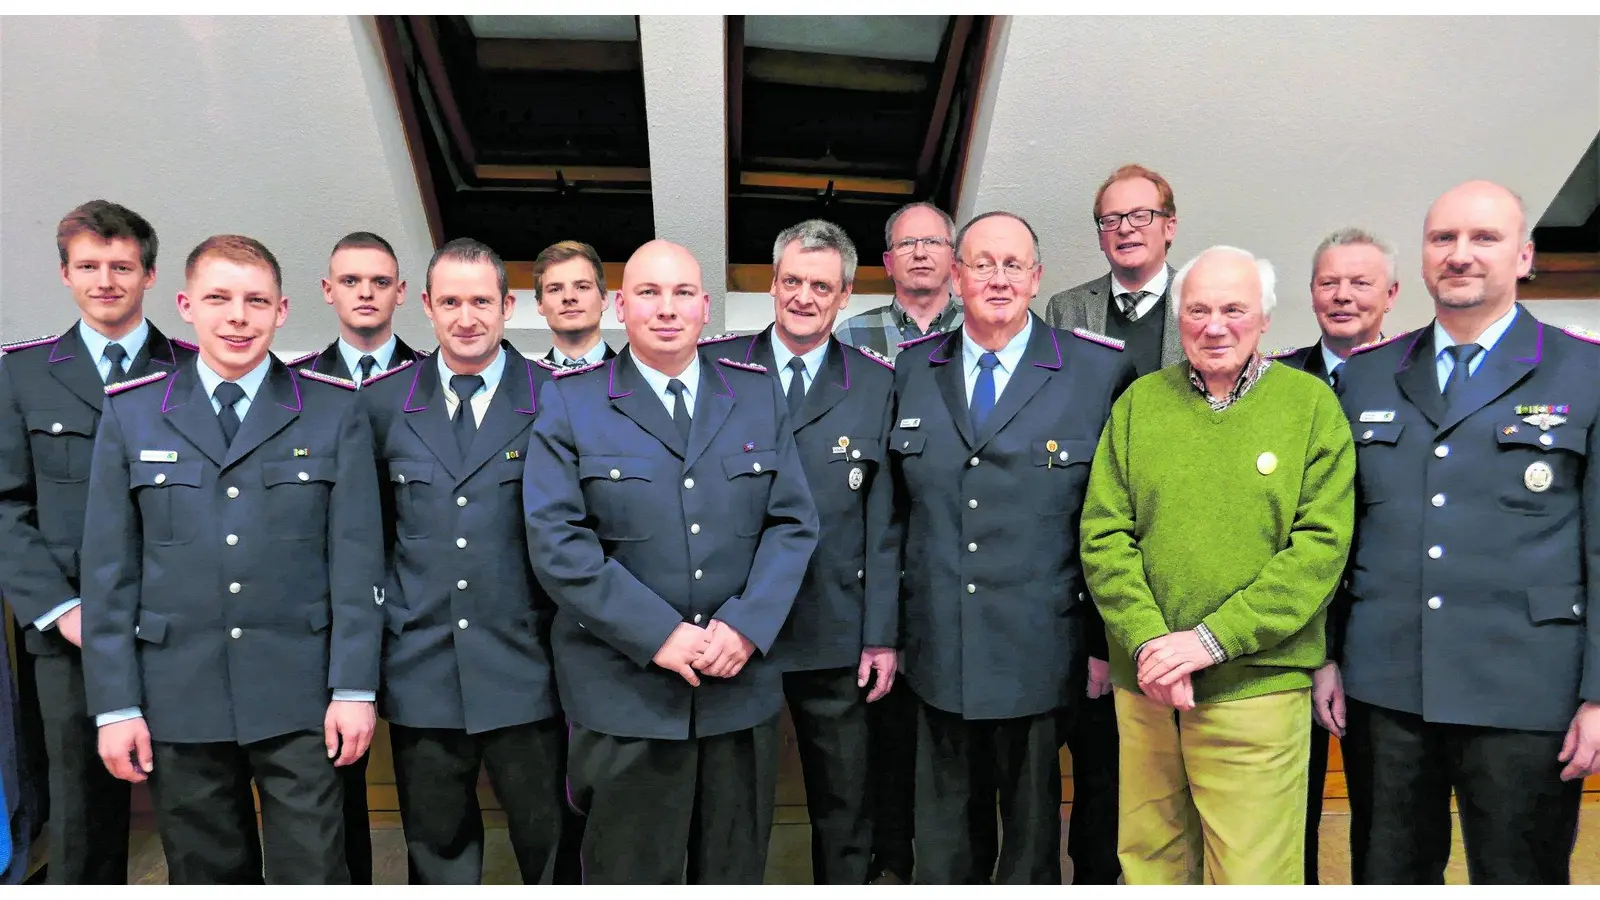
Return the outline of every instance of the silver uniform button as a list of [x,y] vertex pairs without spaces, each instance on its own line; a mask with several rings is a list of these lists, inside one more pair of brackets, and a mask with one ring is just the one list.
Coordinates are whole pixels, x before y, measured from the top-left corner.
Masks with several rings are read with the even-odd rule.
[[241,592],[242,588],[241,584],[237,582],[232,582],[229,586],[230,593],[237,594]]
[[302,482],[306,482],[309,480],[309,476],[307,472],[302,471],[298,473],[297,478]]
[[1552,444],[1554,439],[1552,435],[1547,433],[1540,436],[1539,441],[1542,445],[1548,446]]
[[242,634],[242,629],[235,627],[231,629],[230,634],[233,639],[237,639],[241,638]]
[[974,457],[969,460],[969,466],[974,467],[978,466],[980,461],[978,457]]
[[969,499],[968,503],[969,507],[974,509],[978,507],[978,502],[975,498],[973,499]]
[[457,624],[459,629],[463,630],[467,629],[469,624],[467,619],[463,619],[459,620]]
[[1442,493],[1437,493],[1431,498],[1431,502],[1434,507],[1443,507],[1446,502],[1446,496]]
[[458,496],[456,499],[456,505],[459,507],[465,507],[468,502],[467,498],[463,496]]
[[228,546],[235,546],[238,542],[238,536],[234,534],[228,534],[225,539]]
[[969,583],[966,587],[967,592],[970,594],[974,594],[976,590],[975,584]]
[[467,581],[463,579],[457,582],[456,586],[459,590],[463,590],[467,589],[468,585]]
[[1436,610],[1442,607],[1442,599],[1437,596],[1433,596],[1427,602],[1428,608]]
[[52,423],[50,429],[52,433],[57,434],[61,433],[63,430],[63,425],[58,422],[56,423]]
[[164,484],[166,480],[166,475],[163,473],[161,473],[156,475],[154,479],[154,483],[158,485]]
[[690,533],[696,535],[700,533],[700,526],[696,523],[692,523],[690,527]]
[[403,473],[396,476],[397,483],[404,484],[406,483],[406,477]]
[[967,549],[971,552],[977,552],[977,545],[974,541],[968,544]]
[[1436,559],[1442,558],[1443,553],[1443,548],[1438,545],[1434,545],[1427,550],[1429,558]]
[[1575,616],[1580,616],[1583,614],[1584,608],[1583,604],[1578,603],[1573,605],[1572,609]]
[[1059,456],[1060,460],[1065,461],[1069,460],[1069,453],[1066,451],[1060,451]]
[[456,539],[456,547],[464,549],[467,545],[467,540],[463,537]]
[[226,491],[226,495],[231,499],[238,497],[240,493],[237,487],[230,486]]
[[861,454],[859,449],[851,451],[851,455],[853,459],[859,459]]
[[693,576],[695,580],[701,580],[703,576],[703,570],[698,569],[694,571]]
[[620,470],[613,468],[608,473],[610,479],[615,481],[620,479],[621,475]]
[[697,625],[701,623],[703,619],[702,614],[695,614],[693,618],[693,624]]
[[[857,575],[858,580],[862,580],[864,577],[864,570],[858,570]],[[902,571],[902,575],[904,574]]]
[[762,470],[761,463],[757,462],[753,464],[753,471],[759,474]]
[[1437,445],[1434,450],[1434,455],[1439,458],[1447,457],[1449,453],[1449,445]]
[[1370,429],[1363,432],[1362,437],[1363,440],[1369,440],[1374,436],[1374,432]]
[[686,478],[683,483],[685,489],[692,489],[694,486],[694,480],[691,478]]

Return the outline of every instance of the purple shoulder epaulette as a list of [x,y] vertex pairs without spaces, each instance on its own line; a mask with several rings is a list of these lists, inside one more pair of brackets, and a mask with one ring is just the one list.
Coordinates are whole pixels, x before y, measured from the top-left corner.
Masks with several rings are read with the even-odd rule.
[[1071,329],[1072,334],[1084,340],[1120,351],[1125,350],[1125,341],[1079,327]]
[[362,388],[372,384],[410,367],[414,364],[415,360],[408,360],[389,369],[374,374],[370,376],[361,383]]
[[607,361],[603,361],[593,363],[579,367],[562,368],[560,371],[554,372],[552,377],[558,379],[582,373],[593,371],[605,365]]
[[1292,355],[1297,352],[1299,348],[1295,347],[1288,347],[1262,354],[1264,358],[1273,359],[1280,359]]
[[291,368],[299,367],[320,355],[322,351],[312,351],[294,359],[285,361],[285,365]]
[[562,367],[555,364],[544,359],[540,358],[532,360],[533,363],[551,372],[559,372]]
[[1563,332],[1579,340],[1594,344],[1600,345],[1600,333],[1576,326],[1570,326],[1562,329]]
[[1356,347],[1351,350],[1351,355],[1364,352],[1381,347],[1405,337],[1409,336],[1413,332],[1404,332],[1388,337],[1382,337],[1378,339]]
[[892,371],[895,367],[893,361],[868,347],[858,346],[855,348],[860,354],[877,363],[884,366]]
[[194,352],[198,352],[200,348],[197,343],[177,338],[168,338],[172,343]]
[[23,350],[34,347],[54,344],[59,339],[59,335],[48,335],[4,344],[0,344],[0,354]]
[[901,349],[905,349],[933,339],[937,337],[943,337],[947,336],[947,332],[933,332],[921,337],[898,343],[897,347]]
[[355,391],[359,388],[355,381],[321,373],[309,368],[297,369],[299,376],[312,380],[344,388],[351,391]]
[[112,396],[140,386],[157,382],[168,376],[171,371],[160,371],[151,374],[105,386],[104,391],[107,397]]
[[737,361],[723,357],[718,359],[717,362],[735,368],[753,372],[766,373],[769,371],[765,366],[755,363]]
[[704,345],[732,340],[740,336],[730,332],[704,337],[698,340],[697,345]]

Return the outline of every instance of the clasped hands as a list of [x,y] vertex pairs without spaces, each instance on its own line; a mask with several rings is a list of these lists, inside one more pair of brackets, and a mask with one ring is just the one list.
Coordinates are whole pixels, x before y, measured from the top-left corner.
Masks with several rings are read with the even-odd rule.
[[1195,707],[1192,674],[1213,665],[1214,660],[1193,629],[1168,634],[1150,641],[1144,645],[1137,661],[1137,681],[1142,692],[1149,698],[1181,711],[1191,710]]
[[685,622],[677,625],[652,659],[655,664],[678,674],[692,686],[700,686],[699,673],[721,678],[731,678],[739,673],[755,650],[754,644],[725,622],[713,618],[709,626],[704,628]]

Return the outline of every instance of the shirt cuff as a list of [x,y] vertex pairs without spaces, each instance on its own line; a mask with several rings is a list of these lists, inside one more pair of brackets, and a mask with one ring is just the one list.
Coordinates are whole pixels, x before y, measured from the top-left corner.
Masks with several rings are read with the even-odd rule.
[[375,692],[349,689],[334,689],[332,693],[332,700],[343,702],[375,702]]
[[96,718],[96,727],[101,727],[119,722],[143,717],[139,707],[131,707],[110,712],[98,714]]
[[56,621],[64,614],[81,605],[81,598],[74,597],[52,609],[32,623],[35,628],[42,632],[52,627]]
[[1210,630],[1204,623],[1199,623],[1194,630],[1197,636],[1210,655],[1214,664],[1221,664],[1227,662],[1228,658],[1227,654]]

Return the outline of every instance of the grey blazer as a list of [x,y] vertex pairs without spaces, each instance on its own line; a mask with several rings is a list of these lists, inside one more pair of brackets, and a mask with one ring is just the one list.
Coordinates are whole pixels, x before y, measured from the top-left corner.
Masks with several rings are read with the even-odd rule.
[[[1111,273],[1053,295],[1048,302],[1045,319],[1050,326],[1067,330],[1080,327],[1099,334],[1106,334],[1107,303],[1111,295]],[[1166,303],[1168,326],[1164,331],[1160,366],[1166,367],[1184,359],[1180,336],[1171,302],[1171,287],[1175,273],[1173,267],[1168,263],[1168,283],[1162,298]]]

